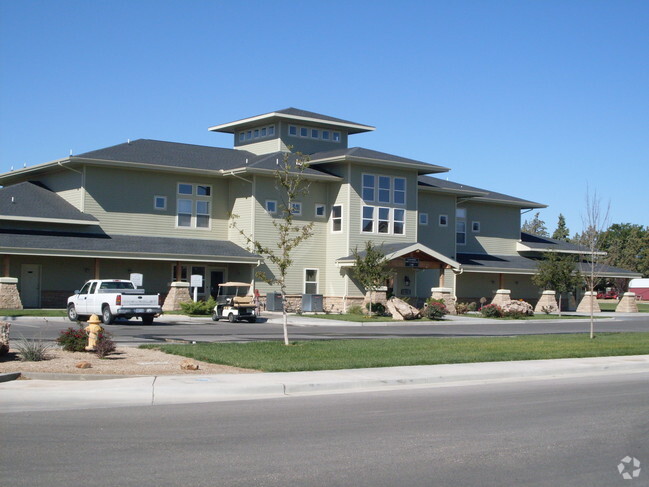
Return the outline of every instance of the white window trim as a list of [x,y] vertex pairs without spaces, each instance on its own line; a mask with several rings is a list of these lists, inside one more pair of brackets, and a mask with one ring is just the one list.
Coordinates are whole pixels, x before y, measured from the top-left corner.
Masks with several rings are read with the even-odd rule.
[[[448,227],[448,223],[449,219],[448,220],[448,215],[444,214],[440,214],[438,220],[438,225],[441,227]],[[442,219],[443,217],[445,220],[445,222],[443,224]]]
[[[366,205],[362,205],[360,216],[360,234],[391,235],[401,236],[406,235],[407,211],[403,208],[396,208],[384,206]],[[373,209],[372,214],[372,231],[364,231],[364,221],[368,219],[363,216],[365,207]],[[397,221],[403,224],[403,233],[395,233],[395,225],[397,222],[395,219],[395,211],[398,210],[403,211],[403,221]],[[388,232],[379,232],[379,224],[383,221],[388,221]],[[388,220],[383,220],[379,219],[380,209],[388,209]]]
[[[194,186],[196,186],[192,183],[183,182],[179,182],[178,184],[177,182],[177,194],[184,197],[194,196]],[[180,186],[182,185],[187,186],[191,186],[192,190],[191,193],[181,193],[180,190]]]
[[[393,204],[405,207],[407,204],[407,189],[408,185],[407,178],[403,177],[393,177],[391,181],[391,194],[392,204]],[[396,180],[404,180],[404,189],[402,190],[396,190]],[[395,196],[398,191],[399,193],[403,192],[403,203],[397,203]]]
[[419,214],[419,224],[423,226],[428,226],[428,221],[429,223],[428,217],[428,213],[427,213],[424,212]]
[[[266,200],[265,203],[264,208],[267,213],[271,215],[276,215],[277,213],[277,201],[275,200]],[[274,211],[270,211],[268,208],[269,204],[270,203],[274,204],[275,209]]]
[[480,221],[472,221],[471,223],[471,227],[472,233],[480,233],[481,229],[481,226]]
[[[343,233],[344,229],[344,208],[342,204],[334,204],[336,205],[332,205],[331,212],[331,225],[330,227],[331,233]],[[334,222],[336,219],[340,219],[340,230],[334,230]],[[340,217],[334,217],[334,208],[337,208],[335,207],[340,207]]]
[[[166,211],[167,209],[167,196],[159,195],[154,195],[154,210],[161,211]],[[158,199],[162,199],[163,203],[163,207],[158,207],[156,204]]]
[[[326,205],[324,204],[317,203],[315,204],[314,213],[314,217],[317,218],[326,218],[327,214],[326,209]],[[318,209],[322,207],[322,215],[318,215]]]
[[[377,181],[377,177],[375,174],[367,173],[361,173],[361,200],[364,202],[368,202],[372,203],[376,202]],[[373,187],[365,186],[365,177],[367,176],[372,177],[374,183]],[[364,199],[365,188],[372,190],[372,199]]]
[[[406,235],[406,227],[407,213],[404,208],[391,208],[391,227],[393,235]],[[397,221],[395,217],[396,210],[403,211],[403,221]],[[400,234],[395,231],[396,224],[398,222],[403,224],[403,230]]]
[[[463,219],[460,219],[456,220],[456,245],[463,246],[467,245],[467,234],[466,221]],[[464,232],[459,232],[457,226],[460,223],[464,223]],[[459,234],[463,234],[464,236],[464,242],[458,242],[457,235]]]
[[[319,268],[304,268],[303,279],[303,294],[307,294],[306,290],[307,284],[315,284],[316,286],[316,292],[314,293],[308,293],[311,294],[319,294]],[[307,281],[306,279],[307,275],[307,271],[315,271],[316,273],[316,281]]]
[[[302,203],[300,202],[292,202],[293,208],[291,209],[291,213],[296,216],[302,216]],[[297,211],[293,211],[293,209],[294,208],[296,208],[297,206]]]

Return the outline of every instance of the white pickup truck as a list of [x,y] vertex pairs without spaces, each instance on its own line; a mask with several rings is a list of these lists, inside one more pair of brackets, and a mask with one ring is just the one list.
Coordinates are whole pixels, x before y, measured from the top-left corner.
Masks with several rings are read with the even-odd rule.
[[134,317],[141,317],[143,324],[151,324],[154,318],[162,313],[159,294],[151,295],[146,295],[144,289],[137,289],[132,281],[114,279],[110,280],[90,280],[78,291],[67,299],[67,310],[68,318],[72,321],[80,321],[84,317],[94,314],[101,316],[103,324],[110,324],[116,317],[123,317],[127,319]]

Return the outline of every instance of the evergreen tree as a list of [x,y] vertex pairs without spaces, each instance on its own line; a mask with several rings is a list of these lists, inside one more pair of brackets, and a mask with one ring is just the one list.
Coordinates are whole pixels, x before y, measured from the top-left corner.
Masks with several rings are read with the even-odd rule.
[[566,225],[566,221],[564,216],[561,213],[558,218],[558,222],[557,227],[551,237],[554,239],[565,241],[569,241],[569,230]]
[[581,283],[583,279],[577,268],[577,262],[574,256],[567,254],[560,254],[555,252],[551,252],[546,254],[544,259],[539,262],[537,268],[537,273],[531,277],[534,284],[547,290],[553,290],[559,293],[559,313],[561,316],[561,304],[562,294],[571,292]]
[[531,221],[526,220],[522,226],[521,231],[523,232],[541,237],[548,237],[550,236],[545,225],[544,221],[539,218],[540,212],[537,212]]

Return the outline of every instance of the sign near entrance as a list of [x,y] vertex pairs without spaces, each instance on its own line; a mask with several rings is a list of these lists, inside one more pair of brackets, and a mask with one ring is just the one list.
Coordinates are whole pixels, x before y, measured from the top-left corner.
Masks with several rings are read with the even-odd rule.
[[419,267],[419,259],[417,258],[405,258],[405,267]]
[[203,275],[193,274],[191,277],[190,286],[196,288],[202,287],[203,285]]

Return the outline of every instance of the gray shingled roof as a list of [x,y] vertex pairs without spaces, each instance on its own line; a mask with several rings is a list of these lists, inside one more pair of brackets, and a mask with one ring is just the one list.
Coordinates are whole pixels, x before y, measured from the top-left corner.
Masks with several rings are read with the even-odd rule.
[[364,159],[368,159],[399,164],[400,163],[415,165],[419,166],[422,174],[441,172],[447,172],[449,168],[435,165],[424,162],[390,154],[372,150],[359,147],[352,147],[354,148],[339,149],[312,154],[310,157],[313,164],[317,165],[319,160],[342,157]]
[[280,113],[292,116],[304,117],[317,119],[329,122],[342,123],[346,124],[361,125],[366,125],[350,121],[321,114],[291,107],[290,107],[282,110],[277,110],[276,113]]
[[229,241],[215,240],[203,240],[184,238],[171,238],[122,235],[109,235],[102,233],[53,232],[29,230],[12,230],[0,229],[0,252],[11,253],[12,250],[26,249],[39,250],[46,250],[53,253],[75,255],[119,255],[126,259],[130,255],[134,258],[142,258],[148,255],[157,257],[164,256],[175,259],[182,257],[199,259],[209,261],[218,261],[221,257],[225,260],[237,260],[255,262],[261,258]]
[[420,176],[418,180],[421,186],[461,192],[468,192],[483,193],[475,199],[482,201],[487,201],[518,205],[522,208],[544,208],[548,206],[546,205],[488,190],[457,183],[429,176]]
[[588,252],[588,249],[582,246],[560,240],[543,237],[523,232],[521,232],[521,243],[533,250],[543,252],[549,251],[566,252]]
[[39,185],[29,182],[23,182],[18,184],[6,187],[0,189],[0,217],[16,217],[65,220],[86,221],[90,224],[97,223],[97,219],[91,215],[83,213],[55,193]]
[[[468,272],[474,271],[493,272],[503,271],[504,273],[511,272],[519,272],[525,274],[531,274],[535,273],[540,259],[515,255],[496,255],[461,253],[457,253],[457,259]],[[641,276],[638,273],[621,268],[605,265],[598,265],[598,272],[601,276],[606,277],[631,278]],[[581,261],[578,265],[580,272],[585,273],[589,272],[589,263]]]

